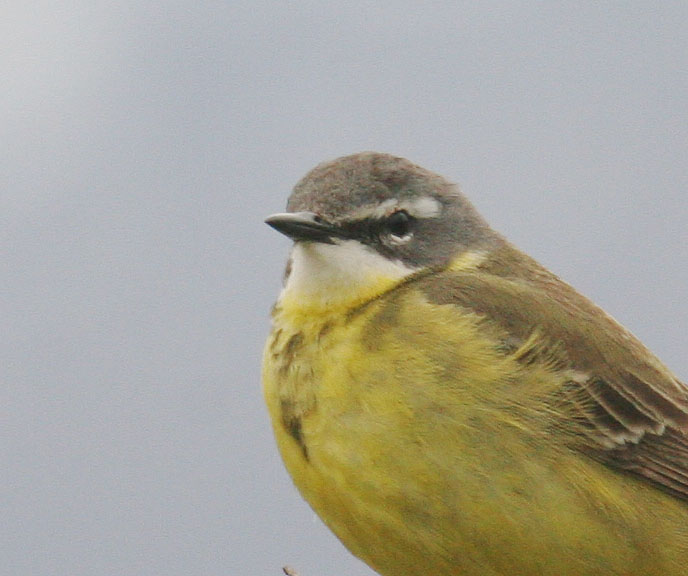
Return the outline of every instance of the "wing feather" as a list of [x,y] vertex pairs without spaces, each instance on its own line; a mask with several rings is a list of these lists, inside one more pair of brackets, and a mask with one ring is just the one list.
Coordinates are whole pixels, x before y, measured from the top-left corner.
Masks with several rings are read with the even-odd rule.
[[[430,300],[436,303],[461,306],[501,327],[511,343],[525,342],[535,334],[541,335],[540,346],[548,347],[558,364],[581,376],[569,380],[555,393],[554,406],[560,426],[570,432],[571,446],[613,467],[633,473],[682,498],[688,499],[688,387],[680,381],[647,349],[629,332],[598,307],[526,256],[507,246],[502,252],[477,269],[466,271],[448,271],[419,280],[422,289]],[[518,361],[533,362],[545,354],[523,354]]]

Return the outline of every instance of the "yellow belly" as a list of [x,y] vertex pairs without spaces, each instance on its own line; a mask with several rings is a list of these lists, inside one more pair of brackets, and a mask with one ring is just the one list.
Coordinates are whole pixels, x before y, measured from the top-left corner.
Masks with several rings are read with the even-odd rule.
[[553,429],[542,400],[562,382],[545,366],[524,366],[503,351],[500,331],[453,307],[431,305],[411,289],[398,294],[374,301],[354,315],[301,317],[291,311],[276,314],[273,332],[266,347],[263,367],[264,391],[281,455],[301,494],[352,552],[384,576],[531,575],[571,575],[676,576],[685,574],[688,566],[688,506],[632,477],[618,473],[567,448],[564,440]]

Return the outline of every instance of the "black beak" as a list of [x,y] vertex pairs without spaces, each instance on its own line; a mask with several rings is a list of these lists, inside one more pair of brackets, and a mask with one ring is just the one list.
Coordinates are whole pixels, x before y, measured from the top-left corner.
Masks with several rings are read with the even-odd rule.
[[335,237],[341,237],[341,231],[333,225],[323,220],[315,214],[310,212],[300,212],[296,213],[280,213],[269,216],[265,222],[279,232],[287,236],[295,241],[308,241],[332,244]]

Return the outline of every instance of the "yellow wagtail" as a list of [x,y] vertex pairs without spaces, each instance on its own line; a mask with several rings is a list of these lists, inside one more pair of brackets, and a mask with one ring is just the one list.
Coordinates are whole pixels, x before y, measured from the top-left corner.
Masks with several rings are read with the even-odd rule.
[[569,576],[684,576],[688,568],[688,389],[653,354],[610,316],[492,230],[457,188],[440,176],[398,157],[364,152],[319,165],[296,185],[285,213],[271,216],[266,222],[294,240],[283,289],[273,312],[273,327],[264,351],[264,392],[282,458],[303,496],[347,547],[383,576]]

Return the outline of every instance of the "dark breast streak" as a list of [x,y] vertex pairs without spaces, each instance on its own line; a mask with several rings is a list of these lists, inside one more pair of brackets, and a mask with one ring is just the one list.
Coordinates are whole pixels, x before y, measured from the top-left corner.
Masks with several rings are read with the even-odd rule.
[[298,444],[305,460],[309,461],[309,452],[307,442],[303,432],[303,418],[317,409],[317,401],[314,391],[313,373],[311,364],[314,356],[318,351],[320,340],[326,336],[332,328],[333,324],[328,322],[323,325],[314,341],[308,342],[303,332],[295,332],[290,335],[285,335],[283,329],[278,329],[274,332],[270,347],[270,351],[276,371],[280,413],[280,421],[285,430]]

